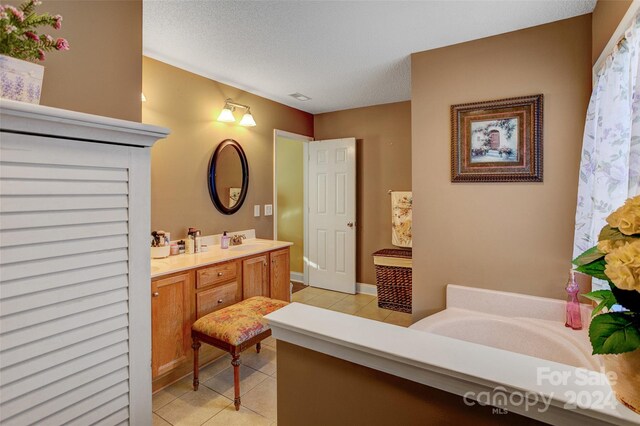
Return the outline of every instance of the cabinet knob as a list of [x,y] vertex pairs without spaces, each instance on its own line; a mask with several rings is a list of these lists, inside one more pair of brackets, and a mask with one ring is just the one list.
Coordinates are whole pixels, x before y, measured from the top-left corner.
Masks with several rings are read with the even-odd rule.
[[157,297],[159,296],[159,292],[153,292],[152,295],[153,297]]
[[223,276],[223,272],[218,272],[217,276],[218,274],[218,278],[219,277]]
[[276,262],[276,260],[274,259],[272,259],[272,264],[275,264]]
[[217,302],[218,304],[222,304],[223,302],[222,298],[221,300],[220,298]]

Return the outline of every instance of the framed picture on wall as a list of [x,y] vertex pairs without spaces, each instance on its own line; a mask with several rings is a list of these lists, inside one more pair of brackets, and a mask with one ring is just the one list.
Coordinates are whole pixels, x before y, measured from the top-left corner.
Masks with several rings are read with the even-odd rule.
[[529,96],[455,105],[451,105],[451,182],[543,182],[543,94]]

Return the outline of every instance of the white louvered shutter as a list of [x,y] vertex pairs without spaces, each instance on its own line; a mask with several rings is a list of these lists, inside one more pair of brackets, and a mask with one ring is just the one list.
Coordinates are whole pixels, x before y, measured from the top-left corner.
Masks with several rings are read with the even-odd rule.
[[[148,149],[102,143],[1,132],[0,147],[0,422],[4,425],[127,424],[136,416],[135,410],[143,410],[136,418],[145,422],[150,419],[150,363],[148,320],[135,318],[133,302],[139,303],[139,312],[150,316],[148,297],[148,266],[148,245],[143,253],[140,248],[148,232]],[[141,349],[136,349],[130,339],[135,333]],[[135,229],[137,211],[144,220]],[[138,175],[142,176],[142,187],[132,181]],[[131,328],[132,321],[138,321],[137,332]],[[149,395],[133,395],[135,391]],[[137,399],[141,403],[130,406]]]

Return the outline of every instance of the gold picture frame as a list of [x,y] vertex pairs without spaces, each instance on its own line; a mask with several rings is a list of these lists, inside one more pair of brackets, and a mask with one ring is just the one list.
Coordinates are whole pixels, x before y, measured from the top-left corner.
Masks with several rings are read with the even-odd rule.
[[455,105],[451,105],[451,182],[543,182],[543,94]]

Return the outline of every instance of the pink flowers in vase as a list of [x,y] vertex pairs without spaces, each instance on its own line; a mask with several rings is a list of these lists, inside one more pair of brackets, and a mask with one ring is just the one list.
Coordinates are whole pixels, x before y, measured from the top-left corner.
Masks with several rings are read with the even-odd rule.
[[17,8],[10,5],[0,5],[0,54],[20,59],[34,61],[44,61],[45,53],[51,51],[65,51],[70,49],[68,41],[63,38],[55,39],[47,34],[38,34],[35,29],[42,26],[49,26],[57,30],[61,28],[62,22],[62,16],[58,15],[52,16],[48,14],[35,14],[35,8],[42,3],[37,0],[28,0]]

